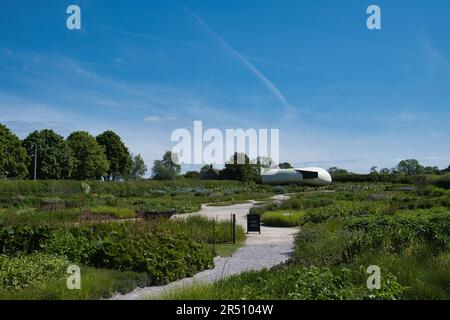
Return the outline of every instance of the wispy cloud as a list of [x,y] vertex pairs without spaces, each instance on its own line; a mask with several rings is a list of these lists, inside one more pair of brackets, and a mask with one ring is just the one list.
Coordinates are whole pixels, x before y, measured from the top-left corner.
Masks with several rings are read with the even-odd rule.
[[410,112],[401,112],[398,117],[399,120],[405,122],[410,122],[418,120],[422,118],[422,116],[416,113]]
[[277,87],[257,68],[242,54],[239,52],[229,44],[210,27],[206,23],[201,17],[192,11],[189,7],[184,4],[180,3],[180,4],[211,36],[225,49],[234,57],[240,62],[262,82],[275,96],[280,103],[287,109],[291,109],[290,105],[285,97]]
[[448,71],[450,71],[450,62],[446,56],[435,46],[430,42],[431,41],[424,37],[421,40],[421,45],[424,51],[428,58],[428,62],[430,67],[433,71],[437,70],[441,70],[443,68]]
[[144,119],[145,122],[157,122],[161,121],[161,118],[158,116],[146,116]]

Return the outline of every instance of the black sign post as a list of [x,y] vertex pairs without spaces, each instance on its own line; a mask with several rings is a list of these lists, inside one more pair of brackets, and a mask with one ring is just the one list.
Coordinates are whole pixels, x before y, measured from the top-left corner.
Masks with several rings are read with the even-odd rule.
[[247,233],[252,232],[259,232],[259,234],[261,234],[260,219],[260,215],[256,214],[248,214],[247,217]]

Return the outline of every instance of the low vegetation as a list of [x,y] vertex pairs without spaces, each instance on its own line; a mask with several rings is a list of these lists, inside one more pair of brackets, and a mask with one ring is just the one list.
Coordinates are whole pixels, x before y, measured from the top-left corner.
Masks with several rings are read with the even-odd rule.
[[[257,187],[225,183],[226,187],[210,182],[187,187],[177,182],[171,190],[160,182],[100,183],[56,182],[42,181],[19,184],[14,181],[0,181],[0,246],[1,282],[0,299],[93,299],[110,297],[114,292],[129,292],[138,286],[159,285],[193,275],[198,272],[212,267],[214,254],[230,254],[237,248],[231,243],[231,227],[228,221],[216,221],[199,216],[180,217],[176,219],[158,218],[142,219],[139,212],[172,210],[172,204],[183,205],[182,212],[193,211],[208,200],[244,198],[246,192],[252,196]],[[82,290],[67,290],[65,282],[67,278],[66,269],[69,264],[75,264],[81,267],[83,283]],[[25,192],[20,196],[9,196],[8,184]],[[243,228],[239,227],[236,232],[237,240],[241,243],[245,237]],[[43,188],[41,192],[34,189],[36,185]]]
[[[255,199],[265,199],[275,193],[289,193],[290,199],[281,203],[263,202],[251,212],[261,214],[263,224],[281,227],[299,226],[293,257],[284,264],[268,270],[247,272],[206,285],[199,285],[168,293],[164,298],[217,299],[450,299],[450,263],[450,191],[432,182],[411,185],[387,183],[339,183],[317,188],[302,186],[271,187],[227,181],[140,181],[119,183],[90,181],[1,181],[0,188],[0,299],[96,299],[109,297],[116,292],[128,292],[139,286],[164,284],[212,267],[214,255],[230,256],[245,238],[244,231],[240,226],[237,231],[238,245],[232,245],[229,221],[221,222],[199,216],[181,216],[175,219],[159,218],[142,219],[141,213],[175,210],[179,213],[196,211],[205,203],[230,204]],[[67,290],[65,283],[67,278],[66,269],[70,263],[81,266],[83,283],[81,290]],[[381,268],[382,286],[381,290],[368,290],[366,268],[375,264]]]
[[262,213],[261,220],[264,225],[278,227],[294,227],[299,225],[300,218],[305,214],[301,211],[279,210],[275,211],[269,211]]
[[[263,223],[277,226],[301,226],[296,238],[294,255],[286,263],[268,270],[248,272],[205,285],[199,284],[166,294],[162,298],[173,299],[443,299],[450,300],[450,190],[429,185],[420,188],[389,184],[337,184],[327,188],[312,189],[292,195],[292,198],[281,204],[274,204],[251,210],[262,215]],[[368,275],[367,268],[373,265],[379,266],[381,271],[381,290],[369,290],[366,285]]]

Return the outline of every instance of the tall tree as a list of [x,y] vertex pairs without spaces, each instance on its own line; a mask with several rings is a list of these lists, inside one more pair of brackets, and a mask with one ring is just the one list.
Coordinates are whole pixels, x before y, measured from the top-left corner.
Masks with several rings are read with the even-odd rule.
[[154,161],[154,165],[152,169],[152,178],[156,180],[172,180],[176,178],[181,171],[181,167],[178,163],[177,159],[177,155],[172,153],[171,151],[167,151],[163,156],[162,160],[158,160]]
[[225,164],[225,168],[221,171],[221,175],[223,179],[228,180],[236,180],[244,182],[258,182],[260,179],[260,175],[257,164],[252,164],[247,155],[242,153],[238,153],[236,152],[231,158],[229,162]]
[[33,177],[35,162],[35,152],[37,149],[37,154],[36,171],[38,179],[68,179],[71,175],[73,167],[73,157],[72,152],[66,140],[52,130],[47,129],[39,131],[35,131],[28,135],[23,144],[31,160],[29,163],[28,170]]
[[428,174],[439,174],[440,172],[439,168],[436,166],[427,166],[423,168],[423,173]]
[[74,156],[74,168],[72,176],[75,179],[81,180],[90,179],[99,179],[107,174],[109,166],[104,147],[98,144],[95,138],[87,132],[82,131],[78,131],[72,133],[68,138],[68,142]]
[[220,171],[216,169],[214,169],[213,164],[205,164],[200,170],[199,176],[201,180],[219,180],[220,178]]
[[377,169],[379,168],[376,166],[372,166],[370,170],[370,174],[377,174],[379,173]]
[[106,176],[106,180],[111,180],[115,181],[120,177],[125,177],[130,172],[132,165],[132,159],[130,153],[128,149],[125,145],[120,137],[114,131],[109,130],[104,132],[96,137],[97,142],[105,148],[106,154],[109,164],[109,168]]
[[331,176],[343,175],[347,175],[350,173],[346,170],[341,168],[336,167],[332,167],[328,169],[328,173],[329,172]]
[[26,177],[28,173],[27,167],[29,162],[29,158],[26,151],[22,146],[20,141],[18,137],[11,132],[6,126],[0,124],[0,178],[16,178],[20,179]]
[[140,179],[144,176],[147,171],[147,166],[146,166],[144,161],[140,154],[139,154],[135,156],[132,156],[132,167],[130,173],[130,178],[135,179]]
[[396,168],[396,171],[400,173],[406,174],[408,175],[419,174],[423,173],[424,169],[422,165],[415,159],[407,159],[409,160],[404,160],[400,161]]
[[200,173],[197,171],[188,171],[184,174],[184,178],[193,180],[197,180],[200,179]]

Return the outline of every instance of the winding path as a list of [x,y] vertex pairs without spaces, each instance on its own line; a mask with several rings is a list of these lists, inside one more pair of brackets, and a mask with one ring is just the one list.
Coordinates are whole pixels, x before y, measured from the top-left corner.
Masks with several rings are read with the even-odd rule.
[[[248,234],[245,243],[233,255],[227,258],[218,257],[214,258],[215,267],[198,273],[192,277],[179,280],[163,286],[155,286],[137,289],[124,295],[117,294],[111,299],[118,300],[137,300],[155,297],[167,291],[186,286],[195,283],[206,283],[213,282],[221,278],[237,274],[251,270],[259,270],[272,267],[283,262],[288,259],[293,250],[294,235],[298,230],[298,228],[278,228],[261,226],[261,234],[255,233]],[[200,211],[193,214],[197,214],[221,220],[230,219],[230,213],[236,214],[236,221],[246,229],[246,215],[255,202],[251,202],[227,206],[218,207],[203,205]],[[282,195],[271,198],[275,201],[282,201],[285,197]]]

